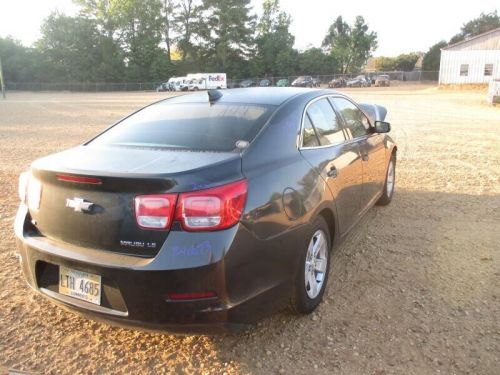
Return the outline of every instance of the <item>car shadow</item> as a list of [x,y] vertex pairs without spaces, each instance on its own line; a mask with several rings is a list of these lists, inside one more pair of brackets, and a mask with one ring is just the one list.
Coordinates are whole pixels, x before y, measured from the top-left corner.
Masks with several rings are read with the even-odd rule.
[[[500,195],[472,195],[438,192],[429,192],[398,189],[390,206],[371,208],[332,255],[327,291],[317,312],[307,316],[298,316],[284,310],[264,320],[247,332],[222,338],[211,338],[224,362],[236,362],[246,371],[261,373],[279,372],[306,373],[313,361],[324,374],[334,370],[344,373],[365,373],[400,366],[401,371],[409,370],[408,363],[415,361],[416,368],[427,371],[434,369],[451,370],[471,368],[460,340],[476,340],[480,333],[464,331],[459,326],[477,301],[496,302],[494,310],[498,312],[498,291],[496,287],[500,279],[500,260],[498,224],[500,220]],[[474,324],[479,332],[495,324],[495,318],[485,313],[488,318]],[[452,352],[448,357],[435,362],[436,351]],[[485,357],[493,364],[496,357],[491,353]],[[429,366],[420,368],[419,361]],[[444,315],[447,319],[435,320]]]

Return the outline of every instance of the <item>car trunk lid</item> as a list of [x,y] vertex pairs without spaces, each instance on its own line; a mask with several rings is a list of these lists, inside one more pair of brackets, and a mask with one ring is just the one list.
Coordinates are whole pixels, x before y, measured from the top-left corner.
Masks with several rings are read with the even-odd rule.
[[[40,159],[32,165],[32,176],[41,182],[42,190],[39,209],[29,209],[32,219],[39,232],[46,237],[82,246],[148,257],[153,256],[158,252],[168,235],[169,231],[140,229],[136,221],[134,207],[134,198],[139,195],[193,191],[216,186],[241,179],[241,159],[239,153],[229,152],[204,152],[141,148],[100,146],[81,146],[76,148]],[[181,230],[175,226],[170,230]]]

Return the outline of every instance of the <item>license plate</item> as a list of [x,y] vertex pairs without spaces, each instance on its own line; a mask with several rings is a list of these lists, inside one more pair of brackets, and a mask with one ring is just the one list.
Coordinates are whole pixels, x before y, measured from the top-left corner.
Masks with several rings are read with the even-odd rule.
[[69,296],[92,303],[97,305],[101,305],[101,276],[81,271],[75,270],[63,266],[59,266],[59,293],[64,295]]

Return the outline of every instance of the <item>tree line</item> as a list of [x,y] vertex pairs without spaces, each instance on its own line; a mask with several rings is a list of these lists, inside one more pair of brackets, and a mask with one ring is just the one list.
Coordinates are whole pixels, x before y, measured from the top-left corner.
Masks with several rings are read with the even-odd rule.
[[[291,16],[280,8],[279,0],[264,0],[260,17],[256,16],[248,0],[74,0],[80,10],[75,17],[55,12],[45,19],[41,27],[41,37],[30,48],[9,37],[0,39],[0,58],[2,58],[5,80],[11,82],[158,82],[173,76],[182,76],[190,72],[226,72],[230,78],[261,77],[283,77],[306,74],[322,75],[341,74],[352,74],[360,72],[377,47],[377,34],[369,28],[363,17],[359,16],[350,24],[340,16],[335,18],[324,37],[321,47],[311,47],[301,51],[294,48],[295,38],[290,32]],[[416,52],[392,57],[378,57],[375,62],[375,68],[384,71],[411,71],[419,57],[423,55],[423,70],[438,71],[441,48],[500,26],[500,18],[495,11],[481,15],[465,24],[449,42],[441,41],[431,47],[425,54]]]
[[279,0],[265,0],[262,5],[261,17],[256,16],[248,0],[74,0],[80,9],[76,17],[55,12],[45,19],[41,27],[41,37],[30,48],[11,38],[0,38],[0,50],[6,81],[15,82],[147,82],[164,80],[169,77],[200,71],[226,72],[230,78],[285,76],[313,74],[356,73],[360,70],[377,47],[377,34],[369,28],[363,17],[358,16],[351,25],[340,16],[335,19],[324,38],[321,48],[312,47],[300,52],[294,48],[295,37],[290,32],[291,16],[281,9]]

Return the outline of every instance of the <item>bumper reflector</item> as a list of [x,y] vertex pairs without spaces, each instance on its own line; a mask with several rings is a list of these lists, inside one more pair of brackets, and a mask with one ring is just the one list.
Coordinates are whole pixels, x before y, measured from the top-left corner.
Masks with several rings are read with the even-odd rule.
[[180,293],[169,293],[168,295],[168,299],[174,301],[185,301],[194,300],[205,299],[209,299],[217,297],[216,293],[212,291],[208,291],[210,292],[202,292]]

